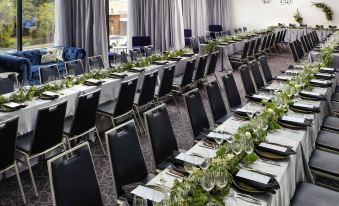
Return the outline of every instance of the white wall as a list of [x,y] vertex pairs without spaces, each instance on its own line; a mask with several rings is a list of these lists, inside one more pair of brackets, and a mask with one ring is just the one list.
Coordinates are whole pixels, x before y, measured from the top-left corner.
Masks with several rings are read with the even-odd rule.
[[[231,5],[233,28],[236,28],[246,26],[251,30],[256,29],[263,29],[269,26],[276,25],[279,23],[285,23],[287,26],[289,23],[293,23],[297,24],[294,20],[293,16],[298,8],[301,14],[304,18],[304,24],[312,25],[337,25],[339,28],[339,0],[293,0],[293,3],[289,5],[281,5],[279,0],[274,0],[269,4],[265,4],[260,0],[231,0]],[[312,2],[325,2],[331,7],[334,12],[334,22],[328,22],[325,17],[324,13],[319,9],[313,6],[312,7]]]

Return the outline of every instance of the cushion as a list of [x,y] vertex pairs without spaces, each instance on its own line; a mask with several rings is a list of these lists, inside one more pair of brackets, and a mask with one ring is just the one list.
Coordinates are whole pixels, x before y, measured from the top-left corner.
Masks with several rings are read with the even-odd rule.
[[339,132],[339,118],[334,117],[330,116],[329,116],[324,119],[322,127],[328,129],[333,130]]
[[332,150],[338,151],[339,153],[339,133],[323,130],[321,130],[318,135],[316,142],[316,145],[320,147],[326,148]]
[[309,162],[309,167],[310,165],[311,170],[313,170],[328,174],[334,176],[339,177],[339,163],[338,165],[339,159],[339,155],[333,153],[315,149],[312,154],[311,158]]
[[104,103],[100,105],[99,104],[98,111],[106,114],[109,115],[113,116],[114,114],[115,109],[117,101],[112,101],[114,100],[110,101]]
[[33,134],[34,136],[33,132],[28,132],[30,133],[27,133],[18,137],[16,145],[16,147],[22,151],[27,152],[25,153],[29,153],[31,149],[33,142]]
[[41,63],[42,53],[40,50],[29,50],[27,51],[20,51],[12,54],[12,55],[25,58],[29,60],[32,65],[36,65]]
[[51,63],[56,62],[58,61],[57,50],[55,49],[50,49],[52,50],[47,50],[47,52],[43,54],[41,60],[41,64]]

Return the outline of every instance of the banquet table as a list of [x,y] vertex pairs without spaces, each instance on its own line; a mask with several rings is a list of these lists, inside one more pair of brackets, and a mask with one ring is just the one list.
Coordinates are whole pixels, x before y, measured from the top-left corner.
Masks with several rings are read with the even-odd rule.
[[[316,51],[311,51],[309,54],[308,59],[310,62],[314,62],[318,61],[320,56],[320,52]],[[339,53],[337,52],[335,53],[333,53],[333,61],[331,66],[330,64],[330,67],[335,68],[339,68]]]
[[[315,141],[320,130],[323,120],[330,112],[326,101],[313,101],[298,98],[293,99],[298,103],[316,106],[320,108],[320,112],[313,114],[303,114],[289,110],[286,115],[293,117],[305,118],[312,119],[312,125],[304,130],[295,130],[282,127],[278,130],[270,131],[267,136],[267,141],[273,143],[290,146],[297,153],[294,155],[290,155],[286,160],[279,161],[279,165],[274,165],[260,159],[257,160],[252,166],[252,168],[257,170],[275,175],[280,187],[276,194],[267,193],[261,194],[252,194],[250,195],[260,201],[261,205],[280,206],[286,206],[290,205],[290,201],[294,194],[298,182],[303,181],[314,182],[308,164],[310,157],[315,146]],[[227,136],[236,133],[239,127],[248,121],[246,120],[240,120],[239,118],[232,116],[221,125],[216,128],[215,131],[226,131],[230,134],[222,134]],[[160,173],[146,185],[164,185],[168,188],[172,188],[175,180],[182,181],[182,178],[170,176],[167,169]],[[215,157],[216,153],[216,149],[214,149],[203,147],[203,143],[201,140],[185,153],[196,155],[207,158]],[[327,96],[331,96],[334,91],[335,85],[332,87],[324,88],[314,87],[313,92]],[[264,107],[259,103],[249,102],[242,107],[247,110],[258,111]],[[256,205],[240,198],[236,196],[236,205]],[[284,87],[284,83],[278,83],[271,88],[280,89]],[[208,136],[212,137],[219,134],[211,132]],[[336,83],[334,79],[332,83]]]
[[[284,28],[277,28],[273,31],[276,32],[287,29],[286,35],[284,41],[287,42],[292,42],[298,39],[300,39],[300,37],[305,35],[313,31],[313,29],[302,29]],[[322,40],[328,36],[331,32],[332,31],[324,30],[315,30],[320,40]]]

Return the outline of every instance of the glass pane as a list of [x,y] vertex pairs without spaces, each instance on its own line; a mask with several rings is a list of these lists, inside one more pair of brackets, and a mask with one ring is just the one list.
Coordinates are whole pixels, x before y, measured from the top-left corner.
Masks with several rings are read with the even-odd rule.
[[54,0],[23,0],[23,17],[22,21],[23,25],[23,49],[43,48],[47,47],[52,46],[54,41],[55,21],[55,7]]
[[16,0],[0,0],[0,53],[3,52],[7,52],[11,50],[16,50],[16,35],[15,31],[16,27]]
[[128,4],[127,0],[109,0],[109,28],[110,39],[109,43],[111,52],[112,51],[117,51],[115,52],[123,51],[127,49],[127,39],[128,41],[127,35],[127,31],[128,9]]

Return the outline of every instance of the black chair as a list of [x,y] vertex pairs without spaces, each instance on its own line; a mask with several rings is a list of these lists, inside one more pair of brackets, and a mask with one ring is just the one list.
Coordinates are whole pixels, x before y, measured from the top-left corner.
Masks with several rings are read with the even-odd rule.
[[34,158],[39,157],[61,146],[65,149],[65,145],[63,143],[63,138],[64,120],[66,112],[67,101],[59,103],[49,107],[43,108],[38,111],[37,118],[34,131],[22,135],[17,138],[17,143],[16,145],[17,151],[25,156],[26,162],[29,170],[30,176],[35,194],[38,198],[38,193],[32,169],[30,160]]
[[228,75],[224,75],[222,78],[224,85],[224,86],[228,100],[229,106],[231,109],[232,111],[232,108],[236,108],[242,105],[241,98],[233,76],[233,74],[226,74]]
[[183,75],[175,76],[173,82],[173,92],[176,93],[183,94],[184,91],[188,88],[192,86],[192,83],[196,59],[187,62],[185,70]]
[[77,60],[73,61],[65,62],[65,67],[68,75],[72,75],[76,76],[81,75],[85,73],[82,62],[82,60]]
[[301,45],[300,41],[297,39],[294,44],[295,44],[295,48],[297,49],[297,52],[299,56],[299,60],[300,59],[304,56],[304,52]]
[[278,53],[277,48],[276,49],[274,42],[275,44],[276,34],[277,33],[273,33],[271,37],[270,43],[269,46],[269,51],[272,52],[273,52],[273,50],[277,51],[275,52]]
[[238,34],[238,29],[234,29],[234,33],[237,34]]
[[205,36],[205,40],[208,41],[209,41],[213,38],[211,38],[211,34],[209,33],[208,32]]
[[144,113],[145,125],[146,125],[147,133],[150,138],[152,146],[153,153],[155,161],[156,167],[161,170],[165,169],[169,166],[176,163],[174,155],[178,150],[177,142],[175,136],[169,116],[165,104],[163,104],[151,110]]
[[333,206],[338,204],[339,200],[339,193],[310,183],[300,182],[298,186],[290,203],[290,206],[320,206]]
[[338,133],[334,131],[324,130],[323,128],[318,134],[318,136],[316,140],[316,148],[334,153],[339,154],[339,133]]
[[53,205],[74,206],[72,205],[92,206],[94,205],[103,206],[100,190],[90,149],[88,143],[84,143],[48,160],[48,168],[51,191],[53,201]]
[[113,129],[106,132],[105,134],[107,145],[109,160],[112,172],[113,180],[115,184],[117,199],[121,201],[129,201],[133,200],[133,196],[130,196],[130,192],[139,185],[145,184],[151,180],[154,176],[154,175],[148,173],[140,145],[139,140],[135,126],[134,121],[131,120]]
[[270,46],[272,41],[272,37],[273,35],[271,32],[268,36],[267,41],[265,48],[265,52],[267,55],[270,51],[271,53]]
[[273,77],[268,63],[267,58],[264,54],[263,56],[259,57],[259,62],[260,60],[261,65],[264,75],[266,82],[268,83],[272,82],[274,78]]
[[261,74],[258,64],[256,60],[252,60],[254,61],[249,62],[249,65],[251,68],[254,79],[256,85],[258,90],[260,89],[264,89],[265,85],[265,83]]
[[100,70],[105,68],[103,60],[103,57],[100,55],[96,56],[88,57],[89,66],[89,70]]
[[238,32],[241,33],[242,31],[243,33],[242,28],[238,28]]
[[205,36],[200,36],[198,38],[199,40],[199,44],[206,44],[207,42],[205,38]]
[[8,78],[0,78],[0,95],[1,95],[13,92],[14,90],[14,85],[18,83],[15,79],[7,77]]
[[117,54],[117,59],[121,60],[120,61],[120,63],[127,63],[128,61],[127,54],[125,52],[121,52],[118,56]]
[[101,114],[109,117],[114,127],[126,119],[132,116],[137,122],[137,118],[134,112],[133,108],[133,104],[137,85],[138,81],[138,78],[134,78],[134,79],[123,81],[120,88],[119,94],[117,99],[109,101],[99,105],[98,110],[99,113]]
[[266,34],[263,39],[263,42],[262,43],[259,51],[261,55],[266,54],[266,48],[267,40],[268,36]]
[[246,41],[244,47],[243,51],[239,53],[234,54],[230,56],[229,57],[230,63],[231,63],[233,67],[238,67],[242,65],[247,62],[248,58],[247,57],[250,45],[250,42]]
[[243,27],[243,31],[246,32],[247,30],[247,28],[245,27]]
[[174,101],[178,111],[180,113],[179,107],[174,96],[172,91],[172,87],[174,76],[175,70],[175,66],[171,66],[164,69],[162,78],[160,82],[160,85],[156,87],[155,92],[155,99],[160,106],[161,102],[165,102],[169,98],[173,98],[173,102]]
[[295,48],[294,44],[293,43],[289,43],[290,52],[292,53],[293,58],[296,64],[299,60],[299,57]]
[[149,57],[154,54],[154,47],[151,45],[147,46],[144,47],[145,55],[147,57]]
[[78,97],[77,104],[74,116],[70,116],[65,119],[64,130],[64,135],[66,138],[69,148],[71,148],[70,142],[82,137],[94,131],[99,141],[105,156],[105,151],[96,126],[96,117],[100,96],[100,89],[93,92],[84,94]]
[[145,132],[145,127],[142,120],[140,113],[148,109],[153,105],[155,105],[154,98],[156,83],[157,83],[158,71],[156,71],[151,73],[144,75],[144,77],[142,85],[141,90],[136,92],[134,100],[134,110],[140,121],[143,129]]
[[188,112],[193,132],[194,138],[196,141],[200,141],[205,138],[205,134],[201,133],[206,129],[209,129],[210,127],[208,120],[208,118],[203,104],[201,96],[198,89],[195,89],[185,94],[184,95],[185,102]]
[[227,30],[226,33],[228,36],[231,36],[232,34],[230,30]]
[[0,151],[0,174],[1,174],[9,170],[14,168],[16,176],[24,204],[26,204],[26,199],[21,180],[19,172],[16,161],[15,155],[16,141],[17,137],[18,121],[19,121],[18,117],[15,117],[2,122],[0,122],[0,134],[1,138]]
[[196,87],[198,83],[203,81],[205,78],[206,64],[207,66],[208,55],[202,55],[204,56],[200,56],[199,59],[198,67],[196,68],[193,77],[194,75],[193,81]]
[[257,58],[260,54],[261,39],[262,38],[258,38],[256,41],[256,43],[254,51],[254,57]]
[[248,59],[251,60],[255,58],[254,54],[254,50],[256,45],[256,40],[252,40],[250,44],[249,50],[247,56]]
[[256,93],[255,87],[252,80],[249,70],[248,66],[246,65],[244,65],[239,68],[239,69],[245,91],[246,94],[250,96],[251,96]]
[[311,51],[310,49],[312,48],[309,48],[305,40],[305,37],[303,36],[301,36],[300,39],[301,42],[305,52],[307,53]]
[[131,61],[136,61],[140,59],[142,57],[140,49],[131,49],[130,52]]
[[217,81],[217,77],[215,73],[216,69],[217,62],[218,60],[219,52],[212,52],[214,53],[210,54],[210,59],[209,63],[207,67],[206,74],[205,73],[206,80],[207,82],[207,77],[211,76],[213,75]]
[[192,49],[195,54],[199,54],[199,42],[198,38],[193,38],[190,40]]
[[58,69],[58,65],[56,64],[51,65],[42,67],[39,68],[40,82],[40,84],[43,84],[57,80],[61,79],[60,78],[59,70]]
[[215,81],[213,81],[206,85],[206,89],[210,105],[213,116],[214,122],[217,125],[219,125],[226,121],[231,115],[227,113],[227,111],[222,97],[218,83]]

